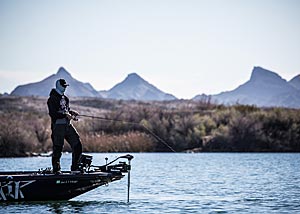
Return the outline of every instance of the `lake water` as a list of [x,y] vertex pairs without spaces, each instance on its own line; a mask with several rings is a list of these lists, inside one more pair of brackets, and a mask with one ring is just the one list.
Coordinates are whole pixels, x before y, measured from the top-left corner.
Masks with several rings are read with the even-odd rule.
[[[280,153],[202,153],[192,154],[170,153],[140,153],[135,155],[132,161],[130,203],[127,205],[127,176],[120,181],[112,183],[108,186],[102,186],[90,192],[84,194],[69,201],[49,202],[0,203],[0,213],[111,213],[243,213],[300,213],[300,154]],[[35,157],[31,158],[0,158],[0,170],[33,170],[50,166],[50,157]],[[106,156],[111,160],[121,154],[108,154],[98,153],[93,155],[93,163],[99,165],[104,164]],[[62,156],[62,164],[63,170],[68,170],[71,159],[70,153]]]

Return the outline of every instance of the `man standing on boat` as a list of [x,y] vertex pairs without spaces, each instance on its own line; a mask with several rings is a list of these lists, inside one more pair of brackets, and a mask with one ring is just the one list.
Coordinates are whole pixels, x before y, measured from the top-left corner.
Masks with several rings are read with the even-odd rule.
[[69,143],[72,149],[72,163],[71,170],[74,171],[78,170],[78,161],[82,152],[82,146],[79,135],[73,125],[71,123],[71,119],[76,120],[76,116],[78,115],[78,112],[70,110],[69,105],[69,99],[64,93],[68,85],[64,79],[60,79],[56,81],[56,88],[51,90],[49,98],[47,102],[50,118],[51,116],[51,128],[52,132],[51,137],[53,144],[52,165],[54,174],[59,174],[61,169],[60,164],[60,160],[64,143],[64,138]]

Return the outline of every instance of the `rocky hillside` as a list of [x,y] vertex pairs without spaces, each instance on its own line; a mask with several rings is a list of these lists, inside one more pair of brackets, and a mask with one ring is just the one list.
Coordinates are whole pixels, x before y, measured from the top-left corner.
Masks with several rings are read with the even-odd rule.
[[98,92],[88,83],[84,83],[77,80],[73,78],[69,72],[64,68],[60,67],[57,73],[50,76],[41,81],[24,85],[17,86],[12,92],[11,95],[26,96],[44,96],[42,97],[48,96],[51,89],[56,87],[55,86],[56,80],[61,78],[65,79],[70,86],[67,88],[66,93],[68,96],[77,97],[98,97],[100,96]]
[[[249,81],[239,86],[235,89],[231,91],[227,91],[216,95],[212,95],[212,100],[218,103],[231,105],[237,103],[242,104],[255,105],[263,107],[277,106],[284,107],[300,108],[300,77],[298,76],[294,78],[289,82],[284,79],[274,72],[265,69],[261,67],[254,67]],[[203,98],[203,95],[199,95],[194,98],[196,100]]]
[[177,99],[176,97],[170,94],[168,94],[160,90],[156,87],[145,80],[135,73],[131,73],[121,82],[115,85],[114,87],[107,91],[102,91],[100,92],[103,97],[105,97],[113,99],[134,100],[154,100],[158,101],[163,100],[172,100]]

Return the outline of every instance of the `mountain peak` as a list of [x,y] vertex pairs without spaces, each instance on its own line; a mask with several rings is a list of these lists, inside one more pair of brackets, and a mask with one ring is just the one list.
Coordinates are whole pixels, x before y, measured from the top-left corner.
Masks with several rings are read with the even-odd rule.
[[127,78],[132,79],[143,79],[136,73],[132,73],[128,74]]
[[128,77],[133,78],[142,78],[136,73],[132,73],[128,74]]
[[297,75],[290,80],[290,82],[293,81],[300,81],[300,74],[298,75]]
[[262,80],[264,81],[274,79],[283,80],[277,73],[270,71],[258,66],[255,66],[252,71],[252,72],[251,76],[250,81]]
[[56,74],[57,76],[62,77],[63,77],[63,78],[67,76],[71,76],[71,75],[64,67],[60,67],[57,73]]
[[297,89],[300,90],[300,75],[298,75],[296,76],[289,81],[290,85],[291,85]]
[[142,82],[146,82],[143,78],[136,73],[132,73],[128,74],[128,75],[124,81],[124,82],[128,82],[130,84],[137,84]]
[[116,85],[107,92],[107,97],[112,99],[137,100],[172,100],[177,98],[172,95],[168,94],[167,94],[157,88],[156,87],[145,80],[137,74],[135,73],[131,73],[127,75],[127,76],[124,80]]

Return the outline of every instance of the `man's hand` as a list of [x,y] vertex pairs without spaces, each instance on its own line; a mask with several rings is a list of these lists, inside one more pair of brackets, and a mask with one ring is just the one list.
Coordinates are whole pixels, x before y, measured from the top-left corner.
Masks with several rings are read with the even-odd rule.
[[67,120],[68,119],[70,120],[73,119],[73,117],[70,113],[66,113]]
[[77,114],[77,115],[73,113],[74,114],[70,113],[66,113],[66,117],[70,120],[74,119],[72,120],[77,121],[78,121],[78,118],[75,117],[78,115],[80,114]]
[[74,110],[70,110],[69,113],[74,116],[75,116],[75,117],[79,115],[79,113],[78,112]]

